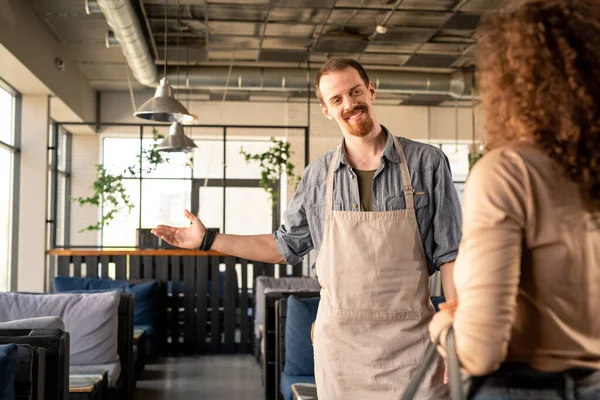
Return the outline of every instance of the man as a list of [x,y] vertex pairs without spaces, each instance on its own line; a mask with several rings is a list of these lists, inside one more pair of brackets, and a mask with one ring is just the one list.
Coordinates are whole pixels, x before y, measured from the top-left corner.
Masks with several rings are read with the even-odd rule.
[[[459,202],[446,156],[437,148],[391,135],[378,121],[373,107],[375,88],[361,65],[352,59],[330,59],[315,77],[314,84],[324,115],[338,123],[343,135],[342,144],[310,164],[284,217],[285,224],[272,235],[241,236],[220,234],[214,237],[213,250],[248,259],[267,262],[297,264],[313,247],[318,253],[316,267],[322,291],[314,334],[315,372],[319,398],[324,400],[353,399],[398,399],[422,358],[428,342],[428,324],[434,312],[429,297],[428,276],[437,269],[441,270],[442,282],[447,300],[456,297],[451,273],[460,238],[461,215]],[[192,226],[185,228],[158,226],[153,233],[178,247],[198,248],[207,229],[194,215],[185,211]],[[422,399],[441,399],[447,397],[442,363],[439,359],[430,369],[419,393]]]

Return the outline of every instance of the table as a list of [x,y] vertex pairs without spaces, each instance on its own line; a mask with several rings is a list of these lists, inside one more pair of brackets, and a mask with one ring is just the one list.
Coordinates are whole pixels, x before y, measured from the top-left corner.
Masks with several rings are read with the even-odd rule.
[[309,383],[297,383],[292,385],[292,389],[294,396],[294,400],[318,400],[317,395],[316,385]]
[[104,370],[98,373],[93,373],[71,374],[69,377],[69,398],[79,400],[79,399],[100,400],[105,398],[108,385],[108,370]]

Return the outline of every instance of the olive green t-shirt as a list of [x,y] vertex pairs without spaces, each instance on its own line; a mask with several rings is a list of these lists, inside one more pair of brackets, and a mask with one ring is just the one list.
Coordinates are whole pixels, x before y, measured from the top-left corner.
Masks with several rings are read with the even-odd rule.
[[376,170],[368,171],[363,171],[355,169],[353,170],[356,172],[359,188],[360,202],[361,207],[361,211],[373,211],[372,207],[373,189],[373,181]]

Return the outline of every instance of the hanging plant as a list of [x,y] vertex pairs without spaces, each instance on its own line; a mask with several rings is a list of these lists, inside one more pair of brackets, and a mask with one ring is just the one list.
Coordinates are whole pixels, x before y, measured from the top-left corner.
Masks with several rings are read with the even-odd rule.
[[290,160],[291,153],[290,150],[290,143],[285,141],[276,139],[272,137],[270,139],[273,144],[266,152],[254,154],[246,153],[242,148],[239,153],[244,156],[245,160],[248,164],[252,162],[258,163],[261,170],[261,176],[259,182],[260,186],[268,193],[273,204],[276,204],[279,194],[275,188],[277,183],[283,174],[286,174],[292,185],[297,186],[299,180],[294,173],[294,166]]
[[134,207],[123,183],[124,177],[139,177],[139,164],[144,165],[144,159],[146,163],[145,173],[151,173],[161,164],[170,160],[156,150],[159,142],[165,137],[157,132],[156,128],[152,128],[153,140],[152,146],[143,150],[137,157],[138,163],[127,167],[121,174],[112,174],[107,171],[102,164],[96,164],[97,176],[91,187],[94,191],[93,196],[73,198],[72,200],[83,206],[88,204],[102,208],[102,215],[100,219],[96,224],[85,227],[79,232],[101,230],[104,226],[109,224],[118,214],[124,211],[128,214],[132,211]]

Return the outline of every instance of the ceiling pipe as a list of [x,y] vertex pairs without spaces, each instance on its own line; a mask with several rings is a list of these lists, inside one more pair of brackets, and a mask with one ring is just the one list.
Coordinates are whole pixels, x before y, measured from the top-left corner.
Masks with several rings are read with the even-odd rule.
[[[104,14],[109,25],[116,38],[135,77],[141,84],[154,87],[158,86],[158,76],[157,67],[149,50],[136,14],[129,0],[97,0],[98,5]],[[369,76],[379,92],[386,93],[431,94],[445,94],[457,98],[469,98],[473,93],[471,71],[460,71],[450,74],[402,71],[386,71],[368,70]],[[307,74],[305,69],[297,68],[284,69],[280,68],[234,67],[230,79],[228,90],[258,91],[262,90],[277,91],[307,91]],[[181,82],[176,88],[224,90],[227,83],[228,68],[210,67],[188,67],[189,71],[181,67],[179,80],[175,68],[167,70],[167,78],[172,83]],[[312,80],[317,71],[312,70],[310,79]]]
[[141,83],[147,86],[156,86],[158,83],[158,77],[157,68],[150,53],[139,22],[136,14],[131,4],[130,0],[97,0],[97,3],[105,17],[107,22],[119,43],[132,72],[135,78]]
[[[367,71],[377,91],[383,93],[425,94],[449,95],[455,98],[469,98],[472,94],[472,80],[470,71],[459,71],[450,74],[400,71],[374,71]],[[270,68],[233,67],[229,81],[228,90],[258,91],[295,91],[306,92],[307,88],[306,77],[306,70],[300,69]],[[215,67],[189,67],[188,71],[180,69],[179,85],[173,88],[188,89],[221,90],[225,88],[227,81],[228,69]],[[168,68],[166,77],[173,83],[177,83],[177,72],[175,68]],[[312,70],[310,78],[312,83],[317,70]]]

